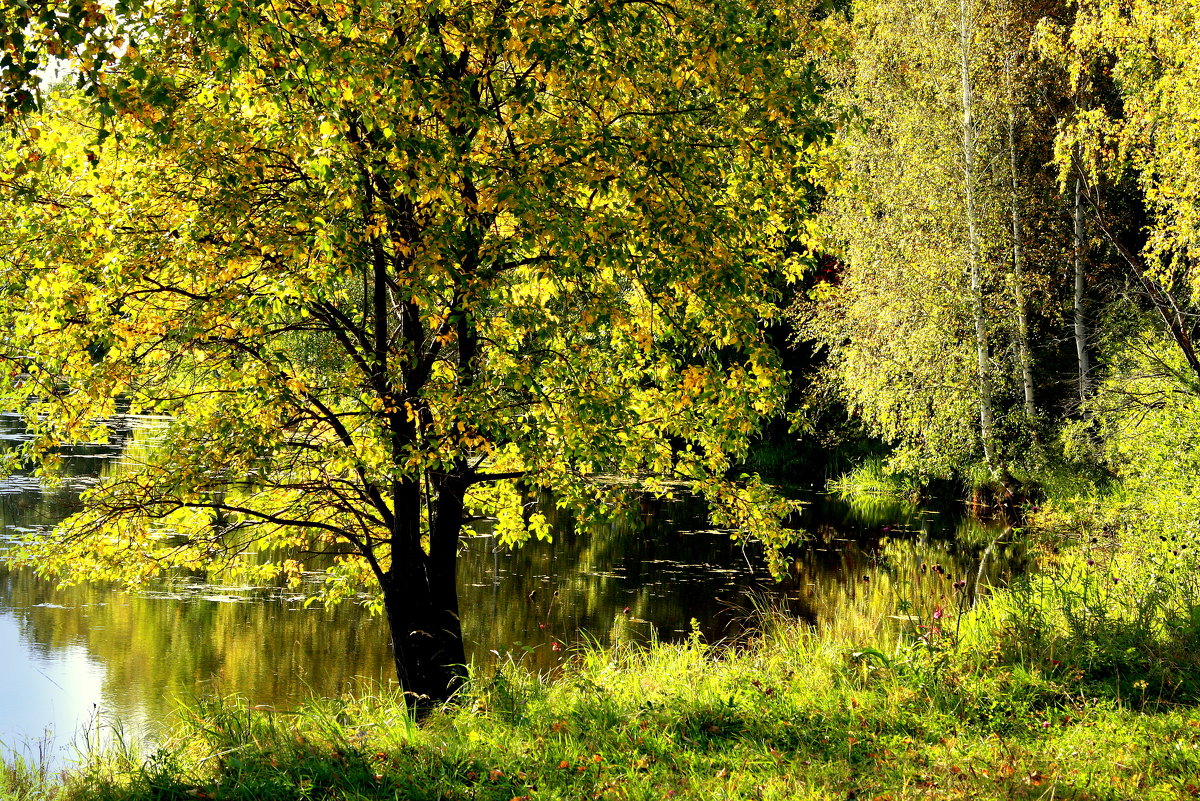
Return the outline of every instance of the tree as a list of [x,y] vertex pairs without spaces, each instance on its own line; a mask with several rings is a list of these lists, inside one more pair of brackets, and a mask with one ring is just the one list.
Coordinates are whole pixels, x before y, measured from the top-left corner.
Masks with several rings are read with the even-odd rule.
[[[1194,133],[1200,119],[1196,89],[1200,82],[1195,35],[1200,24],[1200,8],[1195,1],[1177,2],[1154,0],[1126,5],[1104,0],[1081,2],[1070,26],[1046,26],[1044,50],[1064,67],[1078,94],[1098,94],[1097,86],[1110,87],[1111,101],[1081,105],[1062,128],[1056,147],[1063,182],[1074,181],[1077,251],[1081,249],[1085,218],[1119,255],[1187,367],[1183,383],[1194,384],[1200,372],[1195,319],[1196,260],[1200,250],[1200,189],[1200,152]],[[1135,184],[1138,206],[1144,206],[1147,224],[1129,231],[1110,196],[1131,189]],[[1086,394],[1086,353],[1078,333],[1082,394]]]
[[[785,386],[777,355],[764,340],[778,274],[798,275],[797,247],[808,211],[800,200],[829,131],[812,53],[834,43],[810,8],[752,0],[695,3],[491,0],[404,4],[366,0],[233,0],[215,5],[170,1],[91,10],[91,40],[65,48],[104,67],[11,125],[2,175],[4,361],[13,377],[4,402],[24,410],[33,438],[25,452],[49,465],[61,444],[104,435],[96,422],[122,405],[171,415],[161,436],[136,450],[136,469],[109,478],[84,496],[84,510],[25,550],[46,574],[135,580],[174,567],[211,569],[249,551],[280,557],[249,573],[298,577],[302,552],[335,555],[326,597],[344,596],[359,579],[373,580],[389,623],[400,682],[417,699],[445,698],[461,677],[464,654],[454,582],[459,534],[471,514],[492,514],[505,539],[547,535],[544,517],[527,500],[540,487],[582,513],[614,501],[610,475],[634,476],[659,493],[683,486],[706,497],[715,523],[778,545],[788,537],[777,522],[790,507],[755,478],[730,473],[760,418],[779,408]],[[58,41],[31,21],[31,41]]]
[[846,130],[842,139],[846,174],[822,211],[845,267],[839,285],[821,288],[808,331],[828,347],[830,372],[850,404],[878,435],[899,446],[910,468],[946,475],[968,464],[981,450],[988,468],[996,468],[994,363],[990,344],[999,308],[1008,307],[990,291],[1001,234],[999,188],[988,170],[999,145],[999,76],[983,69],[993,33],[979,22],[982,6],[964,1],[929,3],[862,0],[854,5],[851,27],[853,73],[842,80],[847,101],[862,110],[862,124]]
[[1009,172],[1013,302],[1017,319],[1015,334],[1017,365],[1019,369],[1026,423],[1036,442],[1038,418],[1029,320],[1028,281],[1026,274],[1025,234],[1022,183],[1017,142],[1018,115],[1020,111],[1018,73],[1021,69],[1027,37],[1023,37],[1013,3],[1006,3],[1002,11],[1005,19],[1003,27],[1003,46],[1006,51],[1003,60],[1003,81],[1007,107],[1007,143]]
[[973,324],[975,333],[977,374],[976,378],[980,425],[980,438],[986,466],[994,473],[997,467],[994,439],[992,373],[987,321],[985,317],[979,203],[977,196],[979,146],[976,129],[976,66],[979,11],[971,0],[959,0],[956,47],[961,91],[961,152],[962,188],[964,203],[963,213],[967,234],[967,257]]
[[1077,360],[1078,392],[1081,403],[1087,400],[1090,389],[1090,376],[1091,370],[1088,349],[1088,328],[1085,310],[1086,288],[1086,255],[1087,243],[1083,194],[1084,180],[1083,175],[1076,175],[1074,182],[1072,216],[1074,237],[1073,260],[1074,273],[1073,292],[1073,326]]
[[[841,130],[844,175],[821,210],[843,270],[799,310],[810,318],[806,331],[827,348],[829,382],[874,435],[893,446],[892,465],[925,474],[957,475],[973,482],[1013,484],[1009,469],[1028,477],[1057,455],[1051,428],[1063,412],[1079,410],[1079,395],[1056,377],[1069,371],[1074,385],[1080,351],[1064,349],[1073,309],[1063,304],[1063,285],[1072,282],[1072,254],[1084,255],[1073,243],[1052,143],[1075,95],[1055,59],[1037,58],[1035,34],[1069,22],[1074,7],[1055,0],[940,0],[929,4],[898,0],[856,0],[848,21],[851,66],[834,86],[862,112],[861,124]],[[1103,254],[1091,254],[1089,295],[1097,309],[1110,299],[1112,286],[1098,261]]]

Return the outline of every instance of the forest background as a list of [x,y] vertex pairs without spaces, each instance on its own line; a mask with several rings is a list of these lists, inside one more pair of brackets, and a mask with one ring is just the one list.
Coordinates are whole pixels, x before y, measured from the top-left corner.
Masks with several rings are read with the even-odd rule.
[[[528,493],[547,487],[583,515],[615,502],[596,475],[638,475],[649,492],[696,491],[710,502],[717,523],[783,548],[789,504],[753,472],[780,477],[820,454],[846,465],[845,490],[952,493],[1019,516],[1046,547],[1046,571],[989,609],[1006,660],[1064,647],[1119,699],[1136,686],[1168,705],[1194,704],[1190,658],[1200,633],[1197,564],[1200,361],[1195,349],[1200,180],[1200,6],[1195,2],[850,1],[830,5],[677,4],[410,5],[3,4],[5,326],[9,405],[26,410],[35,437],[24,454],[52,475],[56,448],[95,435],[94,421],[126,404],[179,414],[180,424],[142,473],[106,484],[54,538],[28,543],[28,556],[50,575],[140,580],[156,570],[222,564],[250,548],[338,548],[340,577],[376,581],[394,632],[445,632],[397,649],[397,669],[417,695],[439,699],[461,683],[456,601],[444,596],[459,528],[474,513],[494,515],[511,541],[544,533]],[[72,86],[49,89],[41,72],[51,57],[73,59]],[[296,574],[289,556],[259,573]]]

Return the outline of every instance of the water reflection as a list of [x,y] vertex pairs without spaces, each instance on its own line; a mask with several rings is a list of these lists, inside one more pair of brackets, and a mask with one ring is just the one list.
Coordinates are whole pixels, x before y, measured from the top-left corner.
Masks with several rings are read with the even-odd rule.
[[[761,599],[824,627],[856,622],[899,629],[940,605],[949,607],[974,594],[977,581],[999,583],[1021,564],[1021,554],[1003,540],[987,551],[1003,530],[931,510],[881,503],[858,508],[814,495],[800,523],[812,536],[781,583],[770,578],[759,550],[707,529],[700,508],[688,502],[637,505],[608,524],[580,532],[548,503],[555,532],[554,540],[515,550],[499,547],[483,528],[463,541],[459,582],[469,658],[480,665],[513,654],[538,670],[553,671],[585,635],[597,641],[675,639],[691,631],[693,619],[710,640],[737,636]],[[128,731],[152,734],[180,698],[239,692],[255,704],[286,708],[311,694],[332,695],[393,675],[385,625],[352,603],[330,609],[304,608],[298,595],[288,590],[210,585],[202,576],[181,577],[132,596],[101,584],[61,589],[0,561],[0,654],[5,681],[0,687],[0,743],[16,748],[52,729],[59,749],[99,714],[120,719]],[[64,481],[51,489],[20,475],[0,483],[0,537],[49,526],[76,508],[78,492],[117,463],[120,451],[145,447],[162,423],[150,421],[114,424],[114,442],[74,451],[64,461]],[[0,418],[0,442],[20,435],[16,423]]]
[[618,639],[680,639],[696,624],[709,640],[733,638],[754,622],[755,610],[764,604],[826,628],[906,631],[940,607],[947,612],[969,604],[981,588],[1003,585],[1023,564],[1023,554],[1000,523],[985,523],[942,511],[895,503],[873,503],[868,513],[826,496],[811,494],[800,524],[811,536],[793,552],[790,571],[778,582],[768,573],[761,549],[752,543],[735,543],[724,533],[705,530],[700,508],[685,502],[671,504],[649,519],[630,516],[586,532],[575,532],[568,519],[554,519],[555,540],[514,550],[494,547],[490,537],[469,540],[461,570],[465,630],[480,659],[480,647],[518,654],[533,668],[552,671],[582,631],[603,644]]

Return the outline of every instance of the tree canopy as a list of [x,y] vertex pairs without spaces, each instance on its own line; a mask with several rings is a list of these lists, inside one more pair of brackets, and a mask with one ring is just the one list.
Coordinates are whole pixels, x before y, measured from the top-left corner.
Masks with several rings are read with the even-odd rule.
[[121,409],[168,415],[163,428],[134,453],[132,468],[104,480],[54,536],[28,543],[27,555],[53,575],[137,579],[173,567],[202,568],[246,550],[281,556],[259,572],[298,576],[303,553],[335,554],[331,597],[351,579],[374,578],[390,622],[400,679],[417,696],[444,697],[463,661],[454,574],[458,535],[470,514],[493,514],[505,539],[547,534],[529,493],[552,488],[557,503],[592,511],[612,501],[603,475],[635,476],[659,492],[683,485],[710,501],[715,523],[778,545],[787,538],[777,522],[790,507],[756,479],[733,472],[760,420],[783,402],[780,360],[765,338],[782,287],[803,269],[809,211],[803,200],[832,129],[813,56],[836,45],[820,15],[804,4],[734,0],[672,3],[565,0],[428,2],[232,0],[211,4],[168,0],[108,8],[48,3],[31,16],[22,2],[2,5],[25,23],[23,42],[9,38],[10,64],[69,55],[81,88],[60,87],[33,111],[32,70],[5,69],[14,115],[4,133],[0,225],[6,406],[23,409],[34,437],[26,451],[48,465],[63,444],[104,436],[97,422]]

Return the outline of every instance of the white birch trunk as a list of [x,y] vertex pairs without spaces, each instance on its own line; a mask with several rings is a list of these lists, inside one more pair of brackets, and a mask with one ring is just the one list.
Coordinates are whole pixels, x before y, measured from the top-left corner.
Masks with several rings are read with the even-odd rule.
[[1082,177],[1077,177],[1075,185],[1074,207],[1073,211],[1074,225],[1074,327],[1078,366],[1078,389],[1081,402],[1086,400],[1090,391],[1090,366],[1087,348],[1087,326],[1084,309],[1086,282],[1084,259],[1085,246],[1082,191],[1083,193]]
[[973,115],[973,92],[971,78],[971,62],[974,27],[971,12],[970,0],[959,0],[960,10],[959,28],[961,92],[962,96],[962,148],[968,236],[968,265],[976,340],[979,402],[980,432],[987,467],[994,475],[997,469],[993,443],[993,418],[991,402],[990,369],[986,324],[984,313],[979,238],[976,213],[975,180],[975,159],[976,139]]
[[1011,215],[1015,305],[1017,316],[1017,353],[1023,391],[1025,413],[1031,431],[1035,430],[1037,416],[1031,352],[1029,342],[1027,304],[1025,294],[1024,271],[1023,233],[1021,223],[1017,158],[1015,137],[1016,119],[1015,108],[1010,105],[1008,125],[1008,137],[1011,183]]

